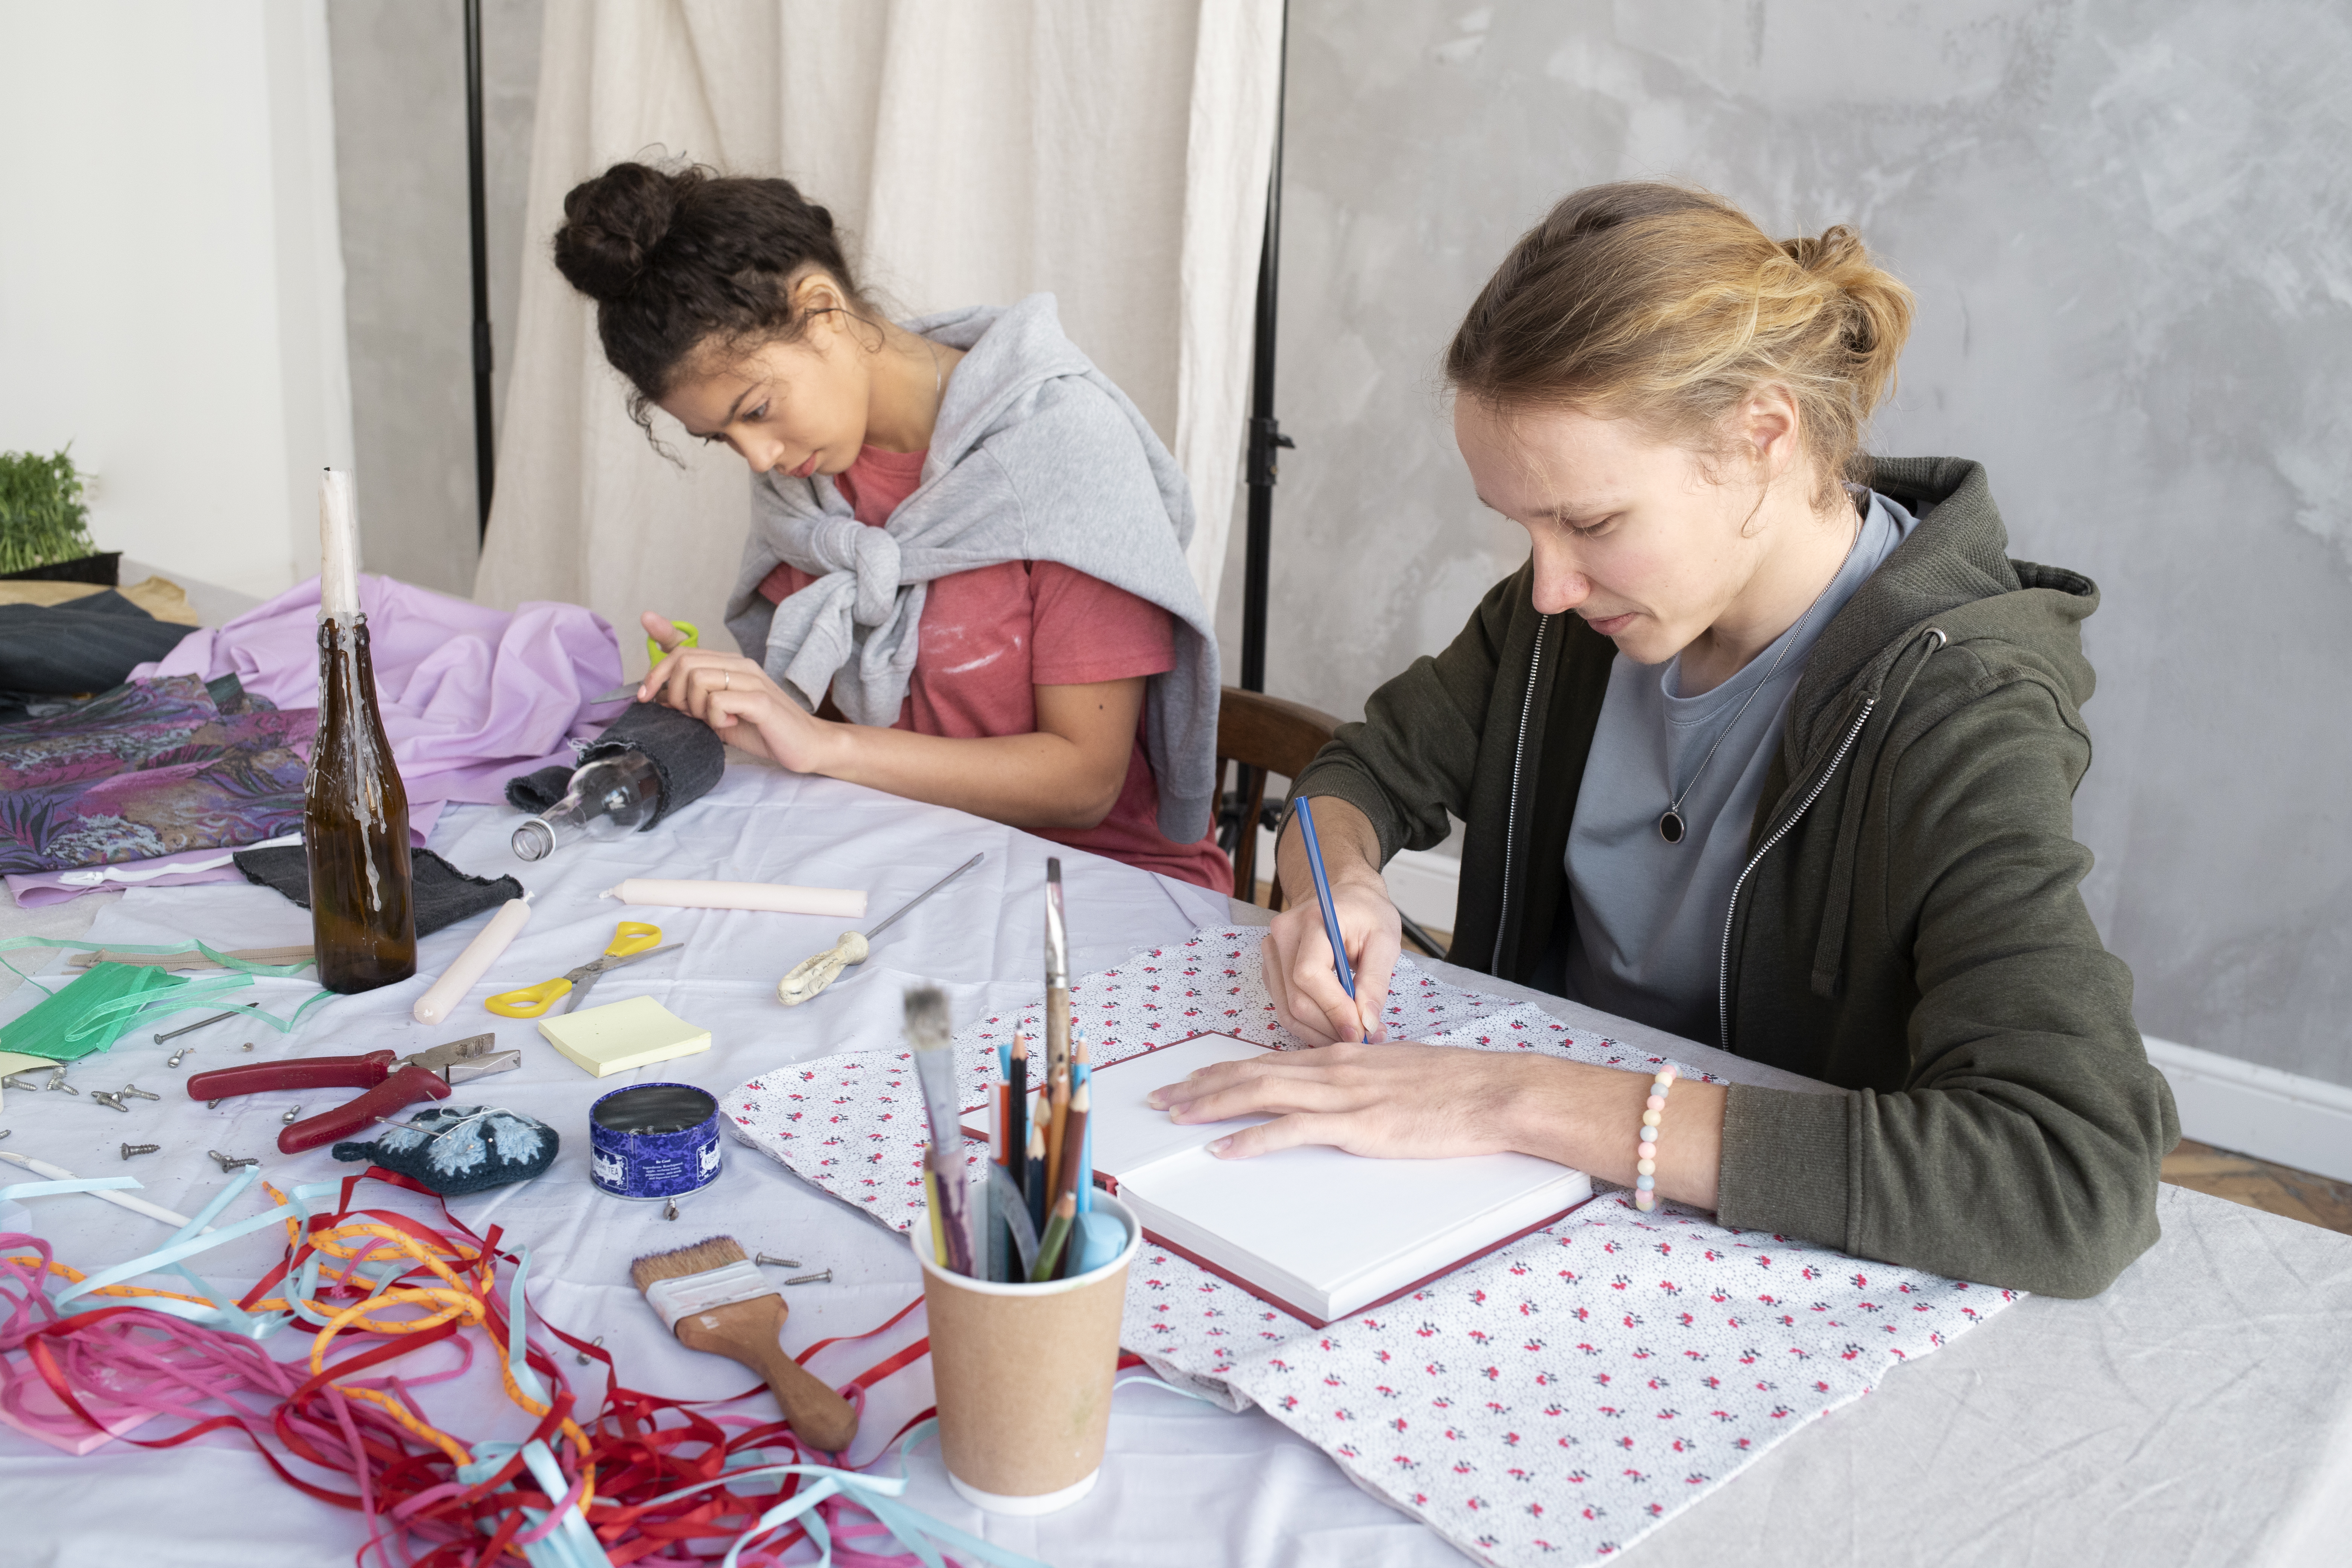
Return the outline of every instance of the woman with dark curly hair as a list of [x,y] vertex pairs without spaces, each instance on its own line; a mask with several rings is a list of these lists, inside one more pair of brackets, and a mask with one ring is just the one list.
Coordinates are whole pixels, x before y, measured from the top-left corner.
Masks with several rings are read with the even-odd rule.
[[[1450,647],[1385,683],[1294,785],[1313,805],[1357,994],[1339,984],[1299,836],[1285,831],[1278,867],[1292,906],[1273,924],[1265,971],[1288,1027],[1319,1047],[1207,1070],[1153,1097],[1186,1122],[1271,1114],[1216,1146],[1233,1157],[1311,1142],[1391,1158],[1522,1151],[1716,1212],[1725,1224],[1805,1237],[1860,1256],[2061,1296],[2096,1293],[2155,1239],[2158,1162],[2179,1137],[2172,1100],[2134,1027],[2129,971],[2104,949],[2076,889],[2091,858],[2073,836],[2070,801],[2092,755],[2081,708],[2094,684],[2078,632],[2098,593],[2074,572],[2012,560],[1983,467],[1960,458],[1863,459],[1865,421],[1892,389],[1914,302],[1846,228],[1777,243],[1721,199],[1665,184],[1629,184],[1577,192],[1518,242],[1472,307],[1447,354],[1457,442],[1481,500],[1530,534],[1530,562],[1491,589]],[[1467,823],[1452,959],[1840,1087],[1831,1095],[1653,1079],[1565,1060],[1370,1041],[1398,951],[1399,921],[1379,868],[1396,849],[1442,841],[1454,816]]]
[[[571,191],[553,251],[564,277],[594,300],[605,355],[633,386],[632,413],[647,429],[656,406],[698,439],[730,445],[752,468],[753,525],[727,618],[742,654],[675,650],[651,671],[640,695],[696,714],[730,741],[782,764],[963,810],[1223,891],[1232,870],[1210,835],[1218,677],[1214,633],[1183,557],[1194,518],[1183,474],[1136,408],[1062,332],[1051,295],[895,323],[860,295],[830,216],[789,183],[623,163]],[[648,613],[647,632],[674,648],[676,628]]]

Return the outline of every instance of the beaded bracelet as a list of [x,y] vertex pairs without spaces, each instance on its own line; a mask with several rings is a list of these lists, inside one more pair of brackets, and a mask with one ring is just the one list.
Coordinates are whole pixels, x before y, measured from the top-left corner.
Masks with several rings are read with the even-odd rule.
[[1669,1063],[1655,1074],[1645,1103],[1637,1153],[1634,1205],[1638,1211],[1649,1212],[1656,1206],[1655,1182],[1657,1139],[1669,1090],[1678,1076],[1676,1068]]

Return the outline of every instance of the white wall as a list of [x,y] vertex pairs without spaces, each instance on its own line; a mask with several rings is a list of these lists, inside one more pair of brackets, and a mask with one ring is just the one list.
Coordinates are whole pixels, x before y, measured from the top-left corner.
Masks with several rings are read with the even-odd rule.
[[71,441],[77,462],[99,475],[90,525],[99,546],[249,594],[272,595],[317,569],[315,470],[351,462],[352,443],[323,0],[79,0],[71,5],[0,0],[0,448],[49,450]]

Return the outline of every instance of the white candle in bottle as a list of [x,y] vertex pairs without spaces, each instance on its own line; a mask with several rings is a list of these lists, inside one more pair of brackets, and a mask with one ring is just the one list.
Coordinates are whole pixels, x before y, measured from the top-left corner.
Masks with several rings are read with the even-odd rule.
[[328,468],[322,471],[320,490],[320,514],[321,544],[320,616],[349,616],[360,611],[358,586],[359,543],[356,525],[354,494],[350,473]]

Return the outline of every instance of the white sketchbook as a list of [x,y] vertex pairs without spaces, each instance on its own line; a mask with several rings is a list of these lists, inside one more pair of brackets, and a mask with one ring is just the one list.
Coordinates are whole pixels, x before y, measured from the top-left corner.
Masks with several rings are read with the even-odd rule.
[[[1136,1211],[1148,1237],[1318,1326],[1383,1303],[1565,1214],[1592,1195],[1587,1175],[1538,1158],[1515,1153],[1430,1160],[1372,1160],[1325,1146],[1297,1147],[1242,1161],[1221,1160],[1204,1150],[1216,1138],[1272,1118],[1258,1116],[1212,1123],[1178,1124],[1146,1102],[1151,1090],[1212,1064],[1252,1058],[1268,1047],[1213,1033],[1177,1042],[1092,1071],[1090,1116],[1097,1180]],[[985,1114],[965,1116],[967,1127],[985,1137]]]

